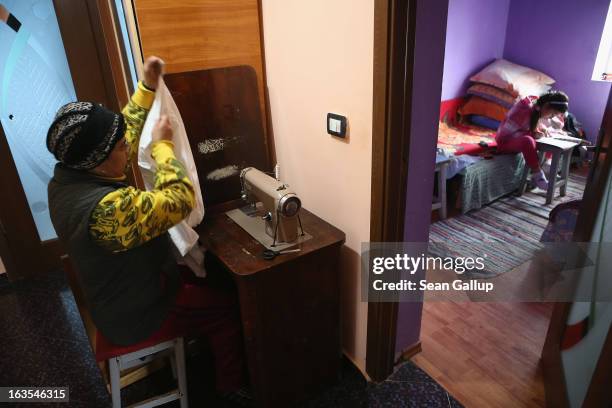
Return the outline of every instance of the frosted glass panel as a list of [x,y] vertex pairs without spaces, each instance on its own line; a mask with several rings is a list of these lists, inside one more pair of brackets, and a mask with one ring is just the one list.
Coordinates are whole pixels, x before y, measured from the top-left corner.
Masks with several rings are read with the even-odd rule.
[[29,206],[42,241],[55,238],[56,234],[50,221],[47,198],[47,185],[52,176],[55,163],[53,156],[47,151],[45,143],[47,130],[58,108],[65,103],[76,100],[75,93],[53,5],[51,0],[0,0],[0,4],[12,15],[0,22],[0,121],[2,125],[26,195]]

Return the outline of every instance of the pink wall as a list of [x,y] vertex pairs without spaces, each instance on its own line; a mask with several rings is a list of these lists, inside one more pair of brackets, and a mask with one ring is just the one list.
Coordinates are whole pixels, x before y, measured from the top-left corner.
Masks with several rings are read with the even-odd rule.
[[[267,75],[276,150],[283,180],[290,184],[302,199],[304,207],[344,231],[347,238],[342,255],[342,335],[344,352],[361,368],[365,367],[367,303],[361,302],[359,259],[361,242],[369,241],[372,139],[373,41],[374,6],[372,0],[263,0],[263,19]],[[345,142],[326,134],[326,115],[329,111],[347,116],[349,125],[349,138]]]

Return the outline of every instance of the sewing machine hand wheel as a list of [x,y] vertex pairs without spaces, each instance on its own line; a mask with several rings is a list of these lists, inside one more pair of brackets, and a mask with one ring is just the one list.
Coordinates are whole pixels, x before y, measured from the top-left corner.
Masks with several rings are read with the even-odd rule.
[[266,260],[272,260],[278,256],[279,255],[280,255],[297,252],[301,251],[301,249],[297,248],[299,249],[287,250],[280,251],[276,251],[269,249],[265,249],[263,252],[263,258]]

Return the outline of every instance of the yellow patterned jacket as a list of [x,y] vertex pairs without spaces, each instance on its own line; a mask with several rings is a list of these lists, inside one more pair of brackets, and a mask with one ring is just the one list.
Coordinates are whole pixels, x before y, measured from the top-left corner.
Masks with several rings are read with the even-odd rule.
[[[152,155],[157,165],[153,191],[143,191],[130,186],[118,189],[104,196],[92,212],[89,222],[90,237],[99,245],[113,252],[123,251],[137,246],[162,234],[185,218],[195,206],[195,198],[193,186],[187,175],[183,164],[176,159],[173,150],[174,144],[169,141],[158,141],[153,144]],[[139,83],[138,88],[122,112],[126,125],[125,137],[129,145],[130,163],[137,153],[139,141],[143,126],[153,101],[155,94]],[[125,180],[124,176],[114,180],[120,181]]]

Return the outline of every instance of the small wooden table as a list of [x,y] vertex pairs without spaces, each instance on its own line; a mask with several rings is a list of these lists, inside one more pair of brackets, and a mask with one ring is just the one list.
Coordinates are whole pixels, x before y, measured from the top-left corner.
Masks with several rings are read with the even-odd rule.
[[[552,159],[548,177],[548,189],[546,195],[546,205],[552,202],[556,188],[559,187],[559,193],[561,197],[566,195],[567,186],[572,153],[574,148],[580,144],[572,141],[556,139],[548,137],[537,140],[537,148],[540,159],[540,164],[544,163],[546,153],[552,153]],[[526,185],[529,170],[527,164],[525,166],[519,191],[519,195],[525,192]],[[560,164],[561,166],[561,175],[558,174]]]
[[306,397],[324,386],[334,384],[338,378],[341,360],[339,298],[340,287],[338,262],[346,234],[306,210],[302,209],[300,213],[304,230],[313,237],[297,246],[300,252],[281,255],[272,260],[264,260],[262,255],[264,247],[224,213],[212,215],[207,214],[202,224],[196,228],[202,242],[208,250],[232,276],[238,291],[246,355],[251,384],[256,402],[263,407],[286,407],[295,406]]
[[435,172],[437,175],[437,188],[438,192],[437,196],[433,196],[432,207],[432,211],[439,209],[440,220],[446,219],[447,215],[447,208],[446,185],[446,179],[447,169],[450,162],[450,159],[440,155],[437,155],[436,158]]

